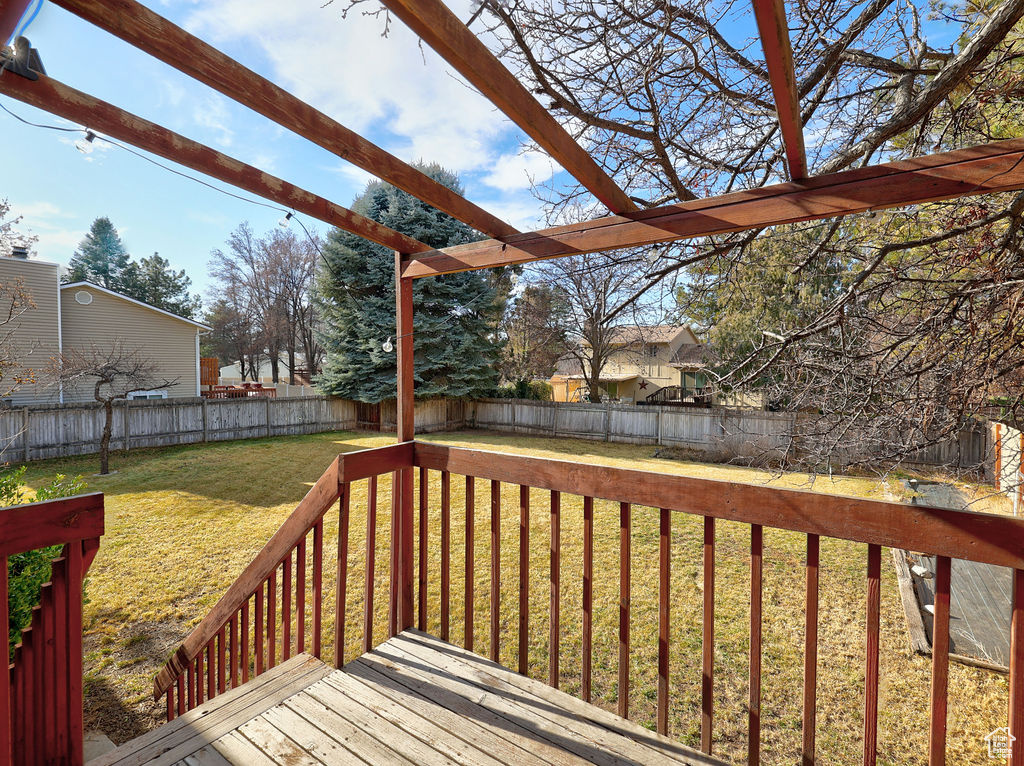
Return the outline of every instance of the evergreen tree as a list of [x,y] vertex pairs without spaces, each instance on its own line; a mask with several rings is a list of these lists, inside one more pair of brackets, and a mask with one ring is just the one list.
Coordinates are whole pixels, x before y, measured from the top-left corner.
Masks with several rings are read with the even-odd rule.
[[120,290],[122,279],[129,264],[129,255],[121,239],[109,218],[99,217],[93,221],[90,230],[79,244],[69,263],[69,268],[64,277],[66,283],[88,281],[112,290]]
[[[396,396],[396,351],[384,352],[383,345],[389,338],[395,347],[394,252],[346,232],[335,230],[330,233],[324,252],[331,269],[321,267],[317,290],[324,320],[320,341],[328,353],[322,374],[317,378],[317,386],[326,393],[366,402],[378,402]],[[496,386],[501,348],[496,331],[508,285],[501,272],[466,272],[414,281],[414,381],[417,396],[470,396],[490,393]],[[466,225],[384,182],[372,182],[353,204],[355,211],[439,249],[480,239],[480,235]],[[433,164],[420,167],[427,175],[462,194],[457,175]]]
[[117,289],[127,296],[186,318],[194,318],[201,304],[199,297],[191,295],[188,290],[192,282],[184,270],[175,271],[167,260],[154,253],[153,256],[129,263],[120,276]]

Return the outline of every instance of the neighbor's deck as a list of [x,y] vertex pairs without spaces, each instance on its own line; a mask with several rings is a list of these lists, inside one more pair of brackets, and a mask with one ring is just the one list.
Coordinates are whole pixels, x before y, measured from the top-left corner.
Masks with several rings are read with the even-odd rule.
[[319,764],[323,763],[474,764],[707,764],[722,763],[594,706],[511,671],[477,655],[417,631],[408,630],[337,670],[304,653],[92,762],[89,766],[112,764]]

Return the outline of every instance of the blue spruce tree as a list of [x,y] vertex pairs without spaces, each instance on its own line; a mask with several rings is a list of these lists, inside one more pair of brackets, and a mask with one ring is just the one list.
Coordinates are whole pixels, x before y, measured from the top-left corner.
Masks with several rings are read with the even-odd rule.
[[[336,229],[330,233],[323,253],[331,268],[321,265],[318,281],[318,299],[323,319],[320,340],[326,351],[326,362],[316,384],[322,392],[371,404],[396,397],[396,351],[383,351],[385,340],[395,341],[394,252],[346,232]],[[488,395],[496,386],[501,348],[495,331],[503,311],[507,282],[499,272],[469,272],[415,280],[414,285],[414,378],[417,397]],[[352,205],[356,212],[439,249],[478,240],[482,236],[466,225],[387,183],[373,181]],[[429,176],[460,194],[464,193],[456,175],[435,164],[419,166]]]

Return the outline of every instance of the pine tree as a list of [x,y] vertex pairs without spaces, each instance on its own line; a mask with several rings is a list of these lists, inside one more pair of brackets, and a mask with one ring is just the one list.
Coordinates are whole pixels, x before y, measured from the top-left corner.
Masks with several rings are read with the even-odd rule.
[[121,239],[109,218],[99,217],[93,221],[90,230],[79,244],[69,263],[69,268],[64,277],[66,283],[88,281],[112,290],[120,290],[122,279],[129,263],[129,255]]
[[[337,229],[330,233],[324,252],[331,269],[321,267],[317,290],[324,320],[320,339],[328,355],[317,385],[323,392],[364,402],[378,402],[396,396],[396,352],[382,350],[389,337],[395,346],[394,252]],[[466,272],[414,281],[414,381],[417,396],[468,396],[489,394],[496,386],[501,349],[495,331],[503,310],[503,290],[507,286],[500,273]],[[354,210],[438,249],[480,239],[480,235],[466,225],[384,182],[372,182],[353,204]],[[462,190],[456,175],[433,163],[419,169],[460,194]]]
[[188,290],[192,282],[184,270],[175,271],[167,260],[155,253],[150,257],[129,263],[119,277],[117,289],[127,296],[186,318],[194,318],[200,307],[200,297],[191,295]]

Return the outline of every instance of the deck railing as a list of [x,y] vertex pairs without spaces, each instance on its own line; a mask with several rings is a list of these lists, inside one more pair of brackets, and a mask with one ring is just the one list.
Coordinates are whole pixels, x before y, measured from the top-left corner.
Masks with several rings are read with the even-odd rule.
[[[349,503],[354,482],[367,481],[367,524],[361,646],[364,652],[389,636],[373,634],[377,493],[378,477],[391,472],[393,506],[390,574],[390,634],[412,625],[412,603],[400,604],[415,591],[416,626],[439,625],[440,637],[449,640],[452,626],[452,487],[464,481],[465,527],[464,626],[461,631],[466,648],[474,649],[477,530],[474,521],[478,480],[490,482],[489,656],[497,661],[504,639],[501,618],[501,484],[519,485],[518,618],[515,622],[518,670],[527,674],[530,630],[530,516],[538,511],[530,502],[537,491],[547,492],[544,512],[550,516],[547,674],[550,685],[560,684],[562,513],[565,496],[582,497],[582,596],[580,696],[589,702],[592,694],[594,586],[594,499],[619,503],[618,713],[629,717],[633,639],[632,577],[634,509],[656,509],[658,526],[656,727],[663,734],[669,730],[672,531],[673,514],[692,514],[703,518],[700,743],[709,754],[714,741],[716,520],[749,524],[749,665],[747,714],[748,762],[759,763],[761,731],[762,625],[764,527],[787,530],[806,536],[801,761],[815,763],[819,619],[819,554],[822,537],[867,544],[865,657],[863,708],[863,763],[875,763],[878,726],[881,549],[884,545],[937,556],[928,760],[933,764],[945,761],[948,669],[950,562],[955,557],[1014,569],[1009,685],[1009,732],[1024,742],[1024,521],[1004,517],[537,458],[411,442],[340,456],[248,568],[178,650],[156,679],[155,694],[166,695],[169,718],[259,673],[296,650],[321,654],[323,515],[340,498],[334,644],[335,665],[344,663],[346,628],[346,607],[349,588]],[[412,529],[412,507],[402,510],[401,476],[414,468],[419,474],[417,531]],[[312,641],[304,635],[307,537],[313,533]],[[439,593],[430,593],[428,538],[439,542]],[[1024,764],[1024,748],[1015,748],[1012,764]],[[435,624],[428,605],[436,599],[440,618]],[[418,562],[414,570],[411,540],[417,538]]]
[[0,762],[27,766],[42,763],[82,764],[83,759],[82,582],[96,553],[104,530],[103,494],[97,493],[31,504],[0,510],[0,631],[7,652],[8,627],[8,558],[12,555],[63,544],[61,554],[53,560],[50,581],[42,585],[40,604],[33,609],[30,626],[22,631],[6,673],[0,673]]

